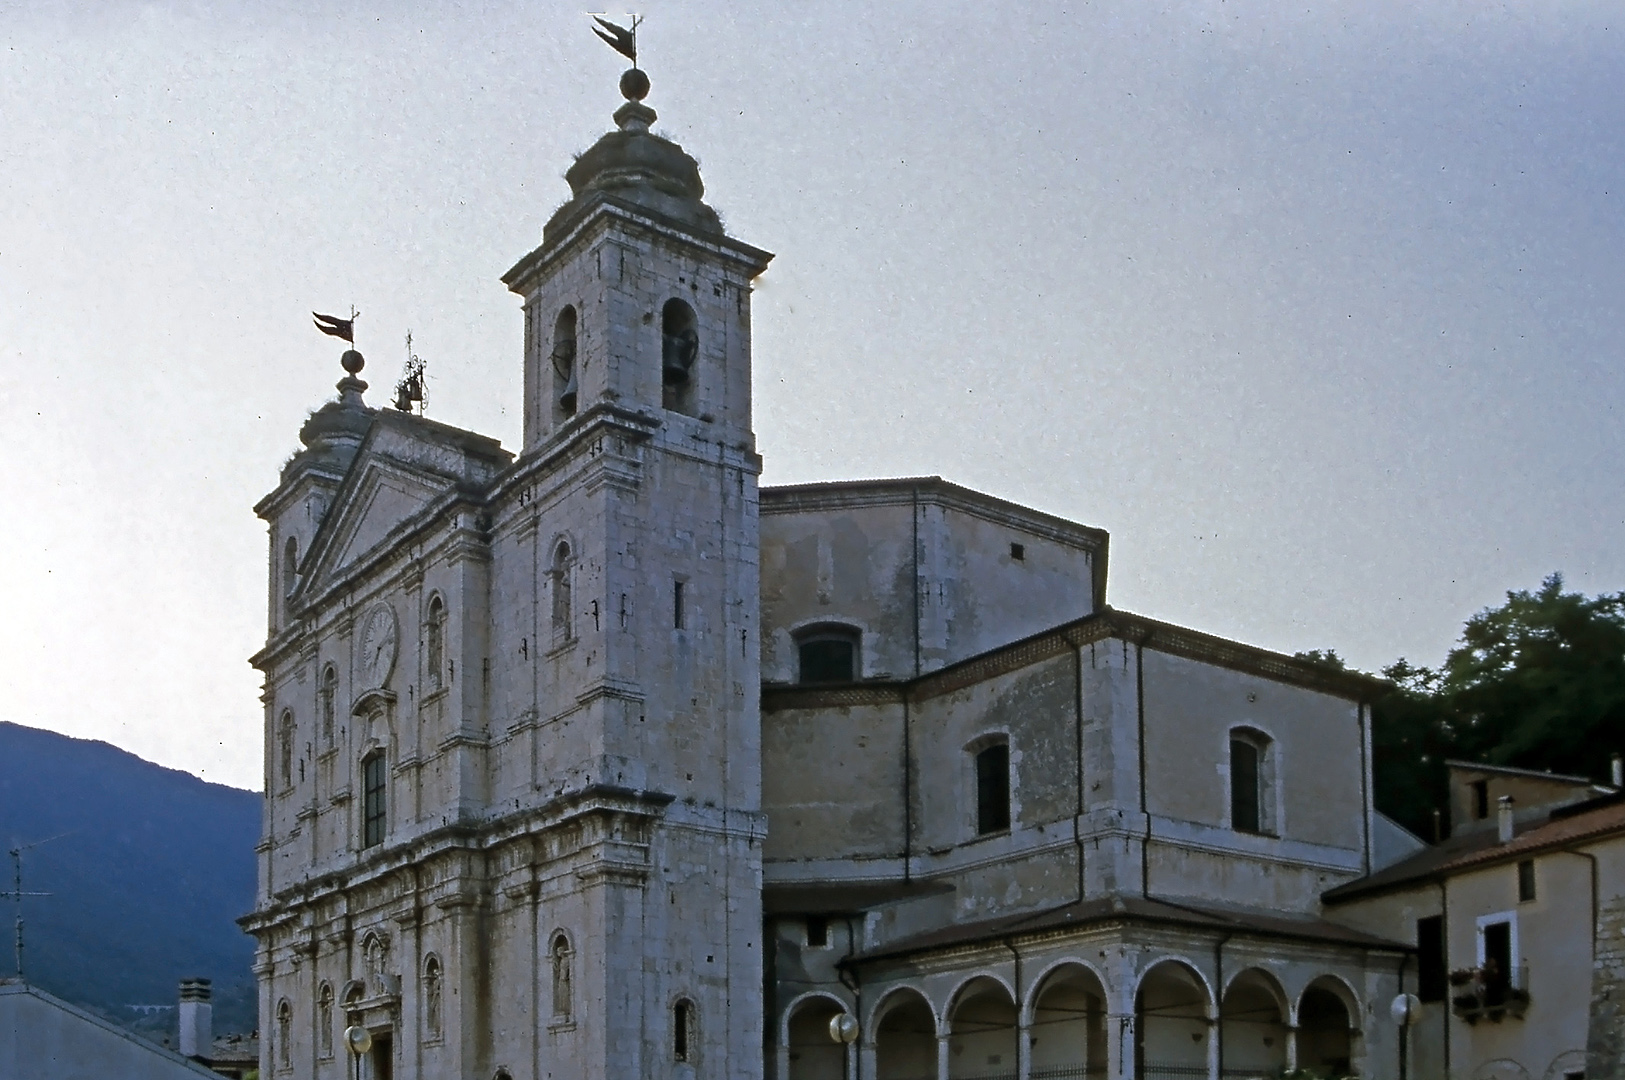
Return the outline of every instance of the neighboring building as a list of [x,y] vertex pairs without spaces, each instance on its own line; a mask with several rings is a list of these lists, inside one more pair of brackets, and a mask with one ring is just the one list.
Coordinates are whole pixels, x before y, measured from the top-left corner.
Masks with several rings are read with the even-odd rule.
[[1625,795],[1580,778],[1454,761],[1449,765],[1453,826],[1451,838],[1356,882],[1333,889],[1324,896],[1330,918],[1415,946],[1418,959],[1406,986],[1424,1003],[1409,1040],[1411,1076],[1483,1080],[1601,1080],[1625,1075],[1625,1018],[1620,1015],[1625,985]]
[[218,1075],[197,1062],[152,1043],[111,1022],[61,1000],[29,984],[13,980],[0,980],[0,1076],[8,1080],[192,1080],[202,1077],[219,1080]]
[[[654,111],[628,100],[607,134],[567,171],[573,196],[504,281],[525,300],[523,438],[517,457],[484,436],[363,404],[360,355],[348,352],[339,397],[312,414],[275,490],[256,507],[270,527],[269,636],[254,662],[264,672],[266,807],[256,913],[264,1077],[346,1077],[345,1025],[371,1031],[368,1077],[555,1078],[866,1078],[1252,1075],[1298,1066],[1392,1076],[1403,1051],[1388,1009],[1413,958],[1394,938],[1327,920],[1319,898],[1418,847],[1371,808],[1369,704],[1388,685],[1108,608],[1106,534],[930,478],[805,485],[760,491],[751,416],[750,287],[771,256],[723,233],[690,156],[647,130]],[[856,1017],[856,1041],[844,1049],[828,1033],[839,1013]]]
[[209,979],[193,978],[180,982],[177,1018],[179,1051],[184,1056],[207,1066],[215,1073],[238,1080],[258,1070],[258,1038],[255,1034],[245,1035],[237,1034],[216,1038],[213,1029],[212,983]]

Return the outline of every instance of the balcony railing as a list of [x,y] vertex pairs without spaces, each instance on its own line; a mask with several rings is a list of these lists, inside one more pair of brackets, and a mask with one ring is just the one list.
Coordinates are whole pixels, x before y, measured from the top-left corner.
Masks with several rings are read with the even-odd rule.
[[1522,1019],[1531,1001],[1527,964],[1511,968],[1506,978],[1497,978],[1493,973],[1477,968],[1452,972],[1450,976],[1451,990],[1450,999],[1453,1014],[1471,1025],[1483,1020],[1499,1023],[1508,1018]]

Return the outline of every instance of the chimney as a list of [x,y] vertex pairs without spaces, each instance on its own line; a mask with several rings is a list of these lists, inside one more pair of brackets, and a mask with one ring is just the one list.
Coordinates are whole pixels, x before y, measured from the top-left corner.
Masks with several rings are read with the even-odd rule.
[[207,1058],[212,1056],[213,1044],[212,1019],[212,995],[211,980],[202,978],[183,979],[180,984],[178,1013],[179,1025],[179,1052],[184,1056],[194,1058]]
[[1611,774],[1612,786],[1617,789],[1625,788],[1625,761],[1619,753],[1614,753],[1611,758]]
[[1514,815],[1513,808],[1514,800],[1512,796],[1508,795],[1498,798],[1498,839],[1500,844],[1505,844],[1513,840],[1514,830]]

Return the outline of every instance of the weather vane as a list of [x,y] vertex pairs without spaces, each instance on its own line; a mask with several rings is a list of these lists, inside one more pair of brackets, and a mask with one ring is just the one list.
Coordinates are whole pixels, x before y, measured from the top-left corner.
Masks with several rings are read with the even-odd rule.
[[351,304],[349,319],[344,319],[312,312],[316,328],[326,335],[340,338],[354,345],[354,324],[360,313]]
[[597,24],[593,29],[596,35],[618,52],[625,56],[637,67],[636,31],[642,21],[641,17],[632,15],[630,28],[622,27],[595,13],[590,13]]

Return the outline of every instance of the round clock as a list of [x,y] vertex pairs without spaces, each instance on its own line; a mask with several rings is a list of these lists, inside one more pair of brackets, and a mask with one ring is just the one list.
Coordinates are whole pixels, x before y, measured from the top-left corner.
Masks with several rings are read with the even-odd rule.
[[370,688],[382,688],[390,676],[396,657],[398,638],[398,629],[393,610],[386,604],[381,603],[372,609],[366,617],[361,638],[360,668],[365,685]]

